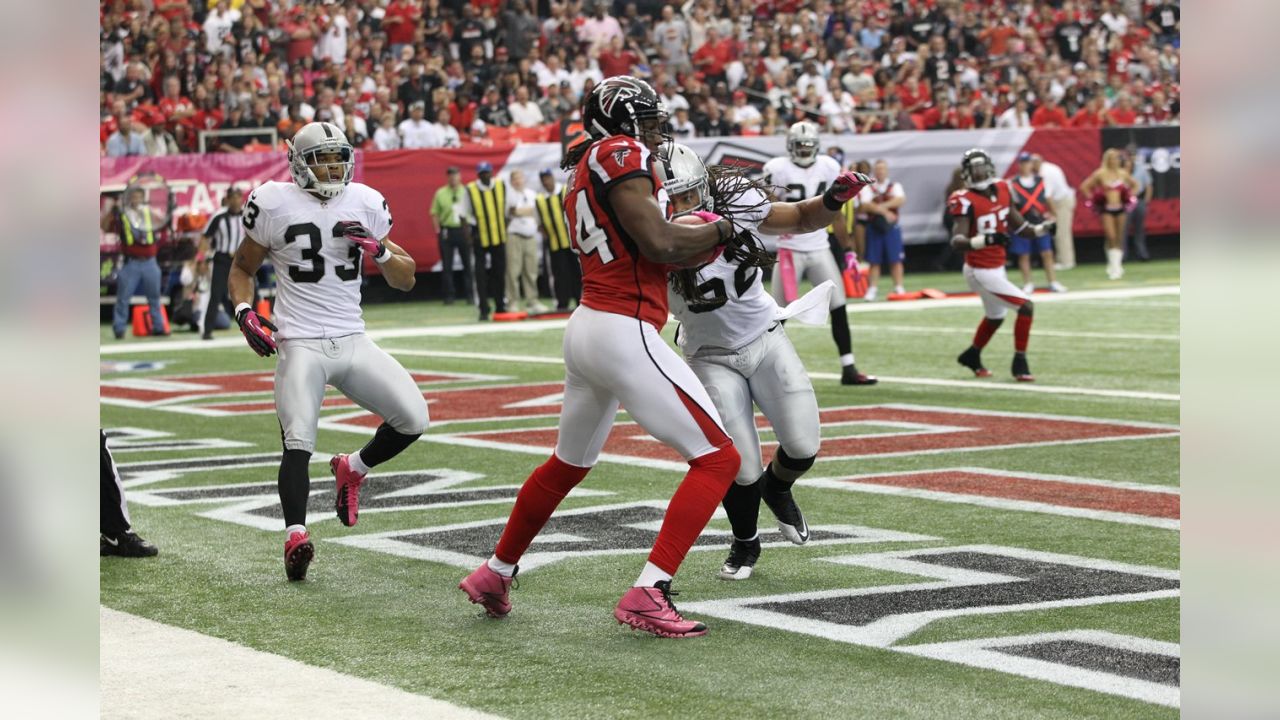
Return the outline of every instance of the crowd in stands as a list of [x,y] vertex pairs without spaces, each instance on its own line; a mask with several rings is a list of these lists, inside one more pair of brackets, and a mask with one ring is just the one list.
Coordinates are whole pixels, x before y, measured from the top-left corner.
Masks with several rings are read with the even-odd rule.
[[240,130],[206,138],[205,152],[270,149],[273,138],[285,139],[310,120],[327,120],[341,126],[356,147],[378,150],[559,138],[562,122],[575,120],[581,97],[604,77],[627,73],[648,79],[667,101],[676,137],[781,134],[794,120],[811,119],[833,133],[1004,127],[1088,127],[1179,122],[1179,3],[1161,0],[690,0],[686,2],[565,0],[100,0],[102,153],[112,156],[198,152],[201,130]]

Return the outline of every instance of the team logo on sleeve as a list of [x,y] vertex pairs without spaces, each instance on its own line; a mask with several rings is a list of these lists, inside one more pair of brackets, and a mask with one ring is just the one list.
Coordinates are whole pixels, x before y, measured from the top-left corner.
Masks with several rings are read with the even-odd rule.
[[628,148],[620,148],[612,152],[612,157],[619,167],[623,167],[626,159],[632,151]]

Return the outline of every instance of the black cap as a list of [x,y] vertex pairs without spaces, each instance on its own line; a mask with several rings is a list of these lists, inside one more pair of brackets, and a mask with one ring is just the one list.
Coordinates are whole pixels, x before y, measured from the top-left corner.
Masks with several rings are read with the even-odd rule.
[[543,168],[539,173],[539,177],[548,176],[554,175],[553,169],[549,168]]
[[460,172],[459,168],[455,166],[449,166],[446,171],[448,175],[452,175],[459,174]]

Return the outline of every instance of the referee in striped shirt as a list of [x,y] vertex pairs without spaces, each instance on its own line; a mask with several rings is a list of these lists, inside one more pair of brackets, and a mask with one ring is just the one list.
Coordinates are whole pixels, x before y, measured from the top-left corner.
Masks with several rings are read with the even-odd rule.
[[244,232],[241,221],[243,195],[240,189],[232,187],[226,192],[223,209],[213,214],[203,232],[213,253],[212,270],[209,303],[204,315],[203,339],[211,340],[217,309],[220,304],[226,309],[229,317],[234,317],[234,307],[228,295],[228,279],[233,257],[243,239]]

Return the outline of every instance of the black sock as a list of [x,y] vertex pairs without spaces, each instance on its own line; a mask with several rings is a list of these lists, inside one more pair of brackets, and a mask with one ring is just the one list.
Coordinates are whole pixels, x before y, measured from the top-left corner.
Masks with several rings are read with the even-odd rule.
[[850,332],[845,305],[842,305],[830,311],[832,336],[840,355],[852,355]]
[[730,521],[735,538],[745,540],[756,537],[758,530],[758,516],[761,497],[760,492],[760,482],[756,481],[748,485],[742,485],[735,482],[731,485],[722,502]]
[[286,449],[283,454],[278,476],[278,489],[286,527],[294,525],[305,525],[310,482],[309,473],[309,465],[311,453],[303,450],[294,450]]
[[789,456],[780,446],[775,456],[766,468],[762,477],[772,492],[789,492],[793,484],[806,472],[811,468],[815,461],[816,457],[811,457],[796,459]]
[[374,436],[360,451],[360,457],[366,466],[372,468],[391,459],[408,447],[419,438],[421,434],[407,435],[398,432],[385,422],[378,427]]

